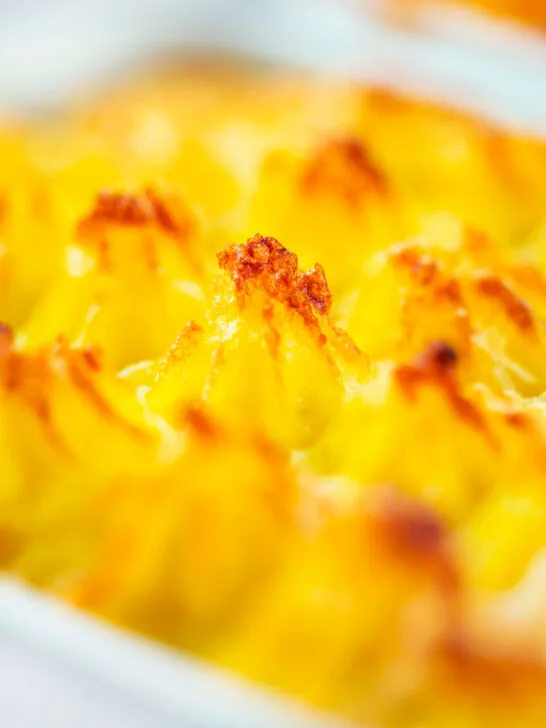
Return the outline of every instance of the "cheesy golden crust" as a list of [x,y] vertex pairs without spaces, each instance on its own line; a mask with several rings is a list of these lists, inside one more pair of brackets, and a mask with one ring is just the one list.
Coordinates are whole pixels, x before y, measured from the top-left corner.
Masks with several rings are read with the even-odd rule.
[[462,115],[373,89],[204,66],[140,82],[54,124],[2,131],[0,142],[6,162],[0,170],[0,557],[4,569],[127,628],[135,629],[350,718],[386,728],[541,727],[546,719],[546,580],[546,369],[545,148],[534,140],[517,138]]

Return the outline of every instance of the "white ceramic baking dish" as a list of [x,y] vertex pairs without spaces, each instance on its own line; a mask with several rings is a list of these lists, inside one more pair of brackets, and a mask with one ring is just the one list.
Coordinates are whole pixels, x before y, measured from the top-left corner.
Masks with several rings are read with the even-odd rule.
[[263,689],[252,687],[191,657],[184,656],[147,640],[124,632],[76,611],[64,604],[34,592],[13,580],[0,580],[0,725],[4,728],[335,728],[346,725],[334,719],[321,716]]

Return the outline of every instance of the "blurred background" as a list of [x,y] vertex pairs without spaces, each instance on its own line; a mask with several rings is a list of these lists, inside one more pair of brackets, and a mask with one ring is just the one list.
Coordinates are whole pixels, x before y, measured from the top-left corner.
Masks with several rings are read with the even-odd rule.
[[85,2],[64,0],[0,0],[0,108],[21,111],[51,110],[68,98],[99,88],[138,65],[206,48],[247,55],[253,58],[353,77],[440,98],[535,133],[544,133],[546,114],[546,48],[541,35],[544,18],[543,4],[529,1],[473,0],[457,4],[416,0],[131,0]]

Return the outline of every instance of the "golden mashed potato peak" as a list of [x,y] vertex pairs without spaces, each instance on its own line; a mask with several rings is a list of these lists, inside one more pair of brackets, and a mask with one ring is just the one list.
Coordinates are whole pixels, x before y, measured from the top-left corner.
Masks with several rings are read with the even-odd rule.
[[296,255],[285,248],[274,238],[256,235],[242,245],[231,246],[218,254],[219,266],[228,271],[235,285],[237,292],[243,295],[255,286],[260,286],[273,298],[299,314],[310,327],[317,326],[316,315],[326,316],[329,312],[332,304],[332,298],[323,268],[317,263],[312,270],[303,273],[298,271],[298,260]]

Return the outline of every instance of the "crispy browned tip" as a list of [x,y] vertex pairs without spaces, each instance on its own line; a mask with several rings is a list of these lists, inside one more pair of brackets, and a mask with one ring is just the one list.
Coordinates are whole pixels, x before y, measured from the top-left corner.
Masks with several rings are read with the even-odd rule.
[[460,356],[463,357],[471,351],[473,329],[467,305],[460,282],[443,268],[440,263],[416,247],[405,247],[393,251],[389,259],[395,268],[410,276],[411,281],[405,301],[402,307],[402,314],[406,332],[410,331],[415,324],[416,314],[425,307],[433,309],[437,303],[451,318],[450,332],[457,344]]
[[426,288],[433,288],[434,296],[439,300],[449,301],[460,309],[466,308],[459,280],[448,275],[441,268],[437,261],[417,248],[413,247],[405,247],[395,252],[391,259],[395,266],[408,272],[416,285]]
[[[146,188],[142,191],[134,193],[123,193],[106,190],[100,192],[90,213],[80,221],[75,234],[79,240],[85,242],[91,241],[98,249],[99,256],[106,268],[108,261],[108,242],[103,234],[112,226],[120,226],[134,229],[152,227],[180,243],[189,262],[197,273],[201,272],[199,262],[188,244],[198,227],[197,218],[182,201],[166,195],[161,195],[152,188]],[[156,267],[155,251],[153,249],[144,251],[151,268]]]
[[488,297],[499,302],[505,313],[522,333],[527,334],[531,334],[536,333],[535,323],[532,312],[528,304],[516,295],[509,287],[506,283],[499,278],[494,276],[490,276],[479,279],[477,283],[478,290]]
[[146,193],[133,194],[129,193],[120,193],[108,190],[102,190],[97,196],[94,207],[88,216],[81,221],[77,230],[82,236],[105,224],[114,224],[126,226],[141,226],[156,220],[156,212],[154,203]]
[[430,344],[426,350],[416,358],[412,364],[398,367],[395,373],[396,380],[405,396],[412,401],[416,399],[419,389],[424,385],[435,386],[441,390],[457,415],[468,424],[481,432],[492,442],[491,436],[484,415],[476,405],[464,396],[460,390],[460,386],[456,376],[457,352],[443,341],[437,341]]
[[320,147],[302,172],[300,184],[304,194],[313,195],[319,193],[328,193],[341,196],[352,210],[360,210],[370,193],[385,197],[389,194],[389,184],[385,175],[372,159],[362,141],[356,138],[333,139]]
[[169,200],[160,196],[153,188],[146,188],[142,192],[134,193],[121,193],[108,190],[101,191],[97,196],[93,210],[80,222],[79,231],[83,234],[103,224],[113,224],[138,227],[152,223],[156,224],[166,233],[176,237],[184,236],[188,231],[188,221],[186,217],[177,216],[173,205],[169,205]]
[[323,268],[318,263],[308,272],[298,273],[298,260],[296,255],[285,248],[275,239],[257,234],[242,245],[232,245],[217,254],[220,267],[230,273],[241,303],[245,302],[243,298],[257,288],[261,289],[274,299],[298,313],[310,327],[319,332],[317,316],[328,316],[332,303],[332,296],[328,286]]
[[141,438],[145,436],[145,432],[125,419],[113,409],[107,397],[102,391],[97,380],[97,376],[100,366],[96,351],[92,349],[75,349],[70,347],[61,337],[51,348],[45,348],[30,352],[23,352],[12,349],[4,356],[0,358],[0,388],[4,389],[8,395],[15,396],[27,406],[42,424],[46,435],[57,448],[68,454],[52,417],[52,399],[55,381],[60,378],[64,379],[68,385],[74,388],[85,400],[107,420],[133,437]]

